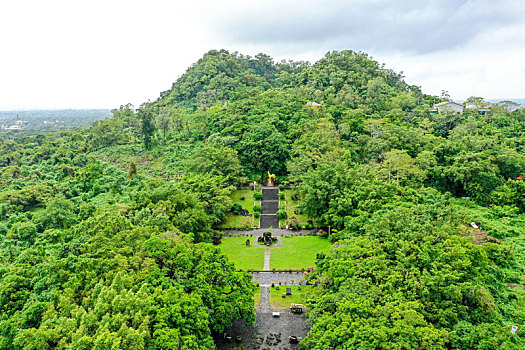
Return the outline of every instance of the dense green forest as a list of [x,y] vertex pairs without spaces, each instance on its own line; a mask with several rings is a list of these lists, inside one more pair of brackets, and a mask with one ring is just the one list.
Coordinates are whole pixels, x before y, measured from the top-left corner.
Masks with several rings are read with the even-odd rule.
[[[238,271],[211,242],[232,206],[230,195],[236,187],[263,180],[270,170],[280,182],[297,187],[301,211],[313,219],[317,227],[333,229],[335,241],[328,253],[317,254],[317,268],[308,281],[313,285],[308,314],[312,329],[300,346],[304,349],[525,349],[524,271],[525,263],[525,182],[517,178],[525,174],[525,109],[509,110],[507,101],[494,104],[486,116],[476,112],[431,114],[429,108],[449,97],[425,95],[419,87],[406,84],[401,74],[388,69],[364,53],[351,51],[329,52],[316,63],[286,61],[276,62],[263,53],[253,57],[221,50],[208,52],[155,101],[139,106],[123,105],[112,111],[113,116],[85,129],[0,140],[0,349],[214,349],[212,335],[223,331],[236,318],[254,322],[254,285],[248,272]],[[485,106],[483,99],[473,98],[469,101]],[[511,325],[519,326],[517,333],[511,333]]]

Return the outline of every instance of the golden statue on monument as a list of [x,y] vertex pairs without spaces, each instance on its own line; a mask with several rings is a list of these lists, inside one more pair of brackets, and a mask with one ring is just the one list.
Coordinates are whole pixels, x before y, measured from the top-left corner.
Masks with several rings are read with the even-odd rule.
[[274,174],[270,174],[269,170],[268,173],[268,179],[267,186],[274,186],[274,182],[273,179],[275,179],[276,175]]

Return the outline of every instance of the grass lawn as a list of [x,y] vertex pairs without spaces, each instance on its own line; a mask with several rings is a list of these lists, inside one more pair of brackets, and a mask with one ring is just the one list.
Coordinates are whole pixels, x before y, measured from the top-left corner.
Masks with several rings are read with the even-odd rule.
[[[264,248],[257,248],[253,247],[254,237],[222,237],[222,243],[218,247],[222,250],[235,265],[236,269],[253,270],[262,270],[264,265]],[[250,239],[251,245],[247,247],[245,243],[247,239]]]
[[[272,309],[284,309],[289,308],[291,303],[300,304],[305,305],[308,298],[308,294],[310,290],[311,286],[301,286],[301,291],[298,290],[299,285],[286,286],[288,285],[281,285],[277,291],[276,288],[270,288],[270,302]],[[286,292],[286,288],[292,288],[292,295],[289,295],[283,298],[281,293]]]
[[[254,191],[252,190],[235,190],[231,195],[231,197],[234,203],[235,203],[241,204],[242,207],[250,211],[250,213],[253,213],[254,199]],[[244,196],[246,198],[243,200],[239,199]]]
[[304,226],[308,222],[309,218],[304,214],[295,214],[294,212],[296,209],[299,203],[299,201],[291,199],[292,194],[296,192],[296,190],[292,189],[286,189],[285,191],[286,205],[286,211],[289,219],[292,216],[296,216],[300,225]]
[[254,296],[254,307],[257,308],[259,307],[261,298],[261,287],[257,287],[257,290]]
[[248,229],[252,228],[252,221],[253,217],[233,214],[234,213],[226,213],[227,217],[225,221],[221,224],[221,227],[225,228],[242,229]]
[[[227,218],[221,225],[221,227],[228,228],[237,228],[242,229],[251,228],[253,224],[252,225],[254,217],[250,216],[237,215],[232,213],[227,213]],[[233,202],[241,205],[243,209],[247,209],[253,216],[254,198],[254,190],[235,190],[231,195]],[[255,225],[258,226],[258,219],[255,219]],[[246,198],[243,200],[239,199],[244,196]]]
[[270,269],[300,269],[315,265],[315,260],[317,252],[326,251],[331,244],[328,239],[315,236],[295,236],[291,237],[283,237],[282,248],[272,248],[270,258]]

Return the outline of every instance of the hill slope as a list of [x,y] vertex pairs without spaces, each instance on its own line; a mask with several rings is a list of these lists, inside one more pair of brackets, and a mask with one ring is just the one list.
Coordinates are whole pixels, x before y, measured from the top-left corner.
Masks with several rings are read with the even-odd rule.
[[[273,62],[267,55],[250,57],[221,50],[207,53],[153,103],[143,104],[137,112],[129,105],[112,110],[113,117],[84,130],[0,141],[0,349],[106,348],[125,349],[213,349],[212,334],[223,332],[236,318],[254,322],[254,288],[250,275],[238,271],[211,242],[233,203],[230,197],[234,187],[264,180],[268,171],[277,174],[277,180],[292,187],[299,203],[295,214],[307,214],[320,228],[330,227],[335,242],[329,252],[317,255],[316,270],[308,278],[313,287],[308,304],[312,330],[300,347],[304,349],[398,348],[454,349],[519,349],[525,346],[523,326],[525,322],[523,278],[525,238],[525,183],[517,178],[525,174],[525,110],[510,111],[496,105],[485,116],[474,110],[460,114],[432,114],[428,108],[442,99],[423,94],[419,87],[407,85],[400,74],[386,69],[363,53],[349,51],[331,52],[313,65],[303,62]],[[516,335],[506,325],[520,325]]]

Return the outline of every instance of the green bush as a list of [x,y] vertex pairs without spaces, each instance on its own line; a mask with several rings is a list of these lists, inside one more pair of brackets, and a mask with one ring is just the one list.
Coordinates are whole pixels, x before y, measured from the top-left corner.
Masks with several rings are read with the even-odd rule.
[[262,194],[261,192],[257,192],[254,194],[254,198],[257,200],[261,200],[262,198]]
[[298,200],[298,193],[296,192],[291,195],[291,200]]
[[240,199],[241,200],[245,200],[245,196],[241,196]]
[[279,194],[279,198],[282,199],[286,198],[285,197],[285,193],[284,192],[280,192]]
[[254,205],[253,209],[254,211],[255,212],[259,212],[260,214],[261,210],[261,206],[259,205]]
[[286,211],[282,210],[279,210],[276,214],[279,219],[285,219],[287,218],[287,214]]
[[301,228],[301,227],[298,220],[296,216],[291,216],[288,220],[288,224],[289,228],[293,230],[297,230]]
[[242,210],[242,205],[238,203],[234,203],[233,207],[232,208],[232,212],[237,215],[239,215],[241,210]]
[[261,214],[260,213],[260,212],[255,211],[253,215],[254,215],[255,218],[259,218]]
[[285,189],[285,185],[284,184],[280,184],[278,187],[280,191],[284,191]]

